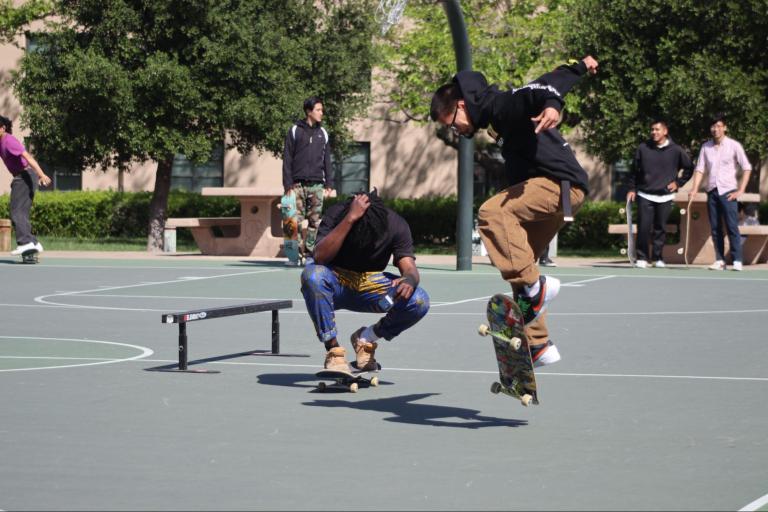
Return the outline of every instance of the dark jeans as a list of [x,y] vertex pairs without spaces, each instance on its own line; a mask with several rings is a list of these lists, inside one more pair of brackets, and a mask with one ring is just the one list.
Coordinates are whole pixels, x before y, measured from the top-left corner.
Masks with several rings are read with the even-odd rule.
[[707,193],[707,201],[708,213],[711,229],[711,234],[715,249],[716,259],[725,261],[724,254],[724,224],[727,231],[730,247],[730,251],[733,261],[742,261],[742,250],[741,239],[738,228],[738,201],[728,201],[727,195],[734,191],[729,191],[722,195],[718,195],[717,188]]
[[666,225],[672,205],[672,201],[668,201],[660,203],[651,201],[638,195],[636,197],[638,208],[638,219],[636,252],[638,260],[649,260],[648,256],[649,240],[652,240],[652,251],[651,253],[652,261],[662,260],[662,253],[666,238]]
[[16,236],[17,244],[22,245],[32,242],[37,244],[37,240],[32,234],[32,230],[30,220],[30,212],[36,188],[36,182],[30,173],[25,170],[19,175],[14,177],[11,183],[10,206],[10,214]]

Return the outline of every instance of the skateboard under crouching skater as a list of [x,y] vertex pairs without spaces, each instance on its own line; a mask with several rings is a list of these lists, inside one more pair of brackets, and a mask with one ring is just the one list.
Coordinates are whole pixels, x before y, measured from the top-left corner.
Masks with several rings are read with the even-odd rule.
[[[351,363],[351,372],[324,369],[315,374],[322,381],[317,384],[318,391],[322,392],[333,388],[342,390],[346,390],[353,393],[357,392],[361,383],[366,387],[378,387],[379,383],[378,374],[382,367],[377,363],[377,368],[374,370],[367,370],[361,371],[356,368],[356,362]],[[323,381],[326,380],[333,381],[329,384]]]

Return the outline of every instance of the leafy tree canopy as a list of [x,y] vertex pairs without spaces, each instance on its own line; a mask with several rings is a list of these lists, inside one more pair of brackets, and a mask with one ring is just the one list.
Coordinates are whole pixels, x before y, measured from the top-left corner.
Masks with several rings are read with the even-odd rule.
[[24,121],[31,129],[35,151],[56,162],[77,166],[123,166],[131,161],[161,160],[180,152],[197,161],[206,159],[227,131],[235,147],[244,152],[255,149],[281,153],[286,130],[295,119],[304,116],[300,105],[309,94],[324,97],[328,130],[343,143],[347,135],[346,123],[366,106],[372,56],[370,16],[363,3],[301,0],[61,0],[57,9],[63,21],[39,36],[41,49],[26,56],[14,83],[24,107]]
[[[566,2],[562,0],[464,0],[461,5],[473,54],[473,69],[481,71],[490,82],[505,87],[519,87],[567,60],[566,50],[562,42],[562,34],[566,13]],[[393,78],[394,85],[390,99],[394,109],[403,111],[411,120],[427,121],[431,97],[438,85],[449,82],[456,70],[455,57],[450,29],[445,14],[439,3],[412,0],[404,11],[408,21],[395,26],[388,35],[389,43],[383,47],[381,67]]]
[[23,3],[18,6],[14,5],[14,0],[0,0],[0,44],[5,44],[11,42],[21,29],[33,21],[44,17],[52,13],[53,7],[53,0],[30,0]]
[[26,55],[13,82],[24,108],[22,123],[31,128],[34,151],[48,161],[79,168],[97,166],[126,168],[131,162],[153,160],[159,162],[154,193],[150,208],[148,250],[161,249],[173,155],[182,153],[195,162],[205,160],[228,133],[231,144],[243,153],[255,149],[280,154],[287,129],[298,118],[303,118],[302,103],[309,95],[319,95],[325,100],[327,125],[337,148],[348,138],[347,123],[366,107],[371,81],[373,18],[365,0],[58,0],[56,12],[62,20],[40,35],[39,50]]
[[586,95],[582,112],[587,145],[591,152],[609,162],[631,157],[638,143],[648,136],[650,123],[656,116],[667,120],[674,139],[695,153],[703,141],[709,138],[709,117],[716,112],[724,112],[728,117],[729,133],[743,144],[754,163],[767,156],[768,140],[768,3],[763,0],[744,0],[729,2],[710,0],[622,0],[618,1],[582,0],[574,3],[569,25],[567,45],[572,51],[594,54],[600,62],[600,73],[582,84]]

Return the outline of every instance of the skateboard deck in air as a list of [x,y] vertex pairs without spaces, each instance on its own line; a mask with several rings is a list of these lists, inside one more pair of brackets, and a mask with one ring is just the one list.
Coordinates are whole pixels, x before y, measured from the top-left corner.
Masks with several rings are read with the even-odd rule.
[[524,329],[523,317],[519,308],[512,298],[503,294],[496,294],[488,301],[487,310],[487,316],[488,324],[484,324],[479,327],[480,334],[484,336],[491,335],[498,365],[500,381],[492,383],[491,390],[494,394],[501,392],[517,399],[525,406],[539,403],[533,364],[527,338]]

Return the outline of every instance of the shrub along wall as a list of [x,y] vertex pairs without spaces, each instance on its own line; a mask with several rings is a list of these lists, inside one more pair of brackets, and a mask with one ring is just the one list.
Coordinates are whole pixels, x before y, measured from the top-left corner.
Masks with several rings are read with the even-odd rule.
[[[37,193],[32,210],[32,224],[36,234],[43,236],[70,237],[87,239],[144,237],[147,233],[149,203],[152,195],[148,192],[122,193],[107,191],[85,191],[57,192]],[[416,244],[455,245],[457,201],[455,197],[424,197],[417,199],[386,199],[385,203],[403,216],[410,226]],[[611,223],[624,223],[624,217],[618,212],[625,204],[611,201],[587,202],[575,216],[575,221],[564,228],[558,236],[559,248],[592,250],[619,249],[622,241],[620,237],[607,234],[607,226]],[[169,196],[168,217],[220,217],[239,216],[239,203],[235,198],[219,197],[204,197],[197,193],[174,191]],[[0,196],[0,218],[9,218],[8,194]],[[768,202],[760,204],[759,215],[762,224],[768,224]],[[181,229],[178,235],[182,240],[192,240],[188,230]],[[673,209],[669,223],[679,222],[678,209]],[[325,201],[326,208],[344,199],[332,198]]]
[[[31,220],[34,232],[41,236],[69,237],[87,239],[145,237],[147,233],[150,192],[124,193],[109,191],[63,191],[36,193],[31,214]],[[169,195],[168,210],[168,217],[177,217],[238,216],[240,205],[235,198],[204,197],[196,193],[174,191]],[[0,195],[0,218],[9,218],[9,195]],[[187,230],[179,230],[179,237],[192,239]]]

